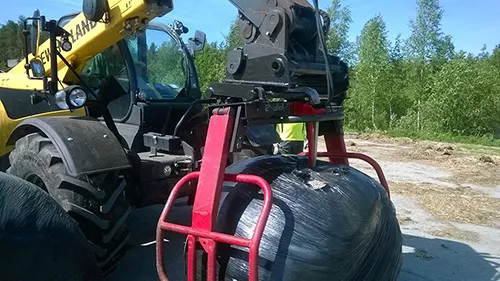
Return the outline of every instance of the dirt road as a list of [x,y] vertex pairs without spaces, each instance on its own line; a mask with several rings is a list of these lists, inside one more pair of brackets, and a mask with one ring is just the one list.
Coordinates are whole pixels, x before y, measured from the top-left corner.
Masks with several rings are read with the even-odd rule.
[[[437,281],[496,281],[500,280],[500,149],[429,142],[417,142],[407,139],[393,139],[371,134],[346,135],[348,151],[365,153],[378,161],[385,173],[391,189],[393,201],[397,211],[404,237],[404,264],[399,280],[404,281],[432,280]],[[135,211],[130,218],[132,233],[132,247],[117,270],[107,277],[109,281],[139,280],[143,281],[158,280],[155,265],[155,246],[154,242],[155,228],[162,206],[155,206]],[[169,235],[166,250],[167,269],[172,281],[185,280],[182,254],[184,238],[176,235]],[[185,221],[188,208],[180,203],[170,219],[179,222]],[[358,160],[352,160],[351,164],[370,175],[376,177],[370,166]]]

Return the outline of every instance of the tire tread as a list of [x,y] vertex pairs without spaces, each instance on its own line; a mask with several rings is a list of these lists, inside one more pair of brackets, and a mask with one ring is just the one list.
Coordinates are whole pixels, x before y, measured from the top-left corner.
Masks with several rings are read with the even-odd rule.
[[100,267],[106,273],[115,268],[121,257],[130,236],[130,232],[126,224],[131,209],[124,197],[119,195],[123,192],[127,183],[119,175],[118,171],[114,171],[77,178],[67,175],[62,158],[56,147],[50,139],[40,133],[33,133],[17,140],[15,148],[9,156],[11,165],[6,172],[25,179],[30,174],[36,174],[43,180],[48,192],[78,223],[82,231],[86,236],[95,254]]

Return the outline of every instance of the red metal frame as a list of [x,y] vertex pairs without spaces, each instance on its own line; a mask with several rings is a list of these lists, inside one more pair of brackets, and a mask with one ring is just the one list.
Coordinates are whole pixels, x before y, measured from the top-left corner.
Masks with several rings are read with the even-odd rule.
[[[210,119],[202,165],[200,172],[192,172],[181,179],[174,187],[169,197],[158,222],[156,237],[157,271],[161,281],[169,281],[163,266],[164,261],[163,250],[163,231],[170,231],[188,235],[188,281],[196,281],[196,242],[199,241],[207,254],[207,281],[216,281],[216,255],[217,243],[222,243],[240,246],[249,248],[249,280],[257,281],[258,275],[258,252],[261,239],[272,205],[272,192],[269,184],[262,178],[257,176],[240,174],[236,175],[225,174],[226,162],[235,118],[231,108],[226,108],[215,113]],[[256,225],[254,233],[250,239],[214,232],[214,226],[216,221],[223,181],[251,183],[257,185],[263,190],[264,198],[263,208]],[[192,214],[192,227],[165,222],[181,188],[194,179],[198,179]]]
[[[234,129],[235,119],[234,109],[230,107],[216,110],[210,119],[204,153],[200,172],[192,172],[181,179],[174,187],[163,210],[157,225],[156,239],[157,271],[161,281],[169,280],[164,270],[163,241],[163,231],[170,231],[187,235],[187,241],[188,281],[196,281],[196,246],[199,241],[203,249],[207,254],[207,281],[216,281],[216,252],[218,243],[230,244],[249,248],[249,281],[258,281],[258,251],[263,232],[268,219],[272,204],[272,192],[269,184],[263,178],[253,175],[235,175],[225,174],[225,170],[230,146],[231,137]],[[256,225],[254,234],[248,239],[220,233],[214,231],[222,188],[223,181],[242,182],[258,185],[264,192],[264,203]],[[309,165],[313,166],[317,156],[324,157],[329,157],[330,162],[349,165],[348,158],[356,158],[364,160],[374,167],[382,184],[390,197],[390,191],[383,173],[380,167],[375,160],[363,154],[346,152],[346,147],[342,133],[325,135],[327,152],[317,152],[316,123],[312,122],[307,124],[309,147],[309,152],[300,154],[309,156]],[[181,189],[190,182],[199,179],[194,195],[190,200],[194,202],[192,214],[192,226],[187,226],[170,223],[166,221],[169,213]],[[310,104],[298,103],[291,103],[293,115],[325,114],[327,110],[313,108]]]
[[[344,138],[342,134],[334,135],[324,135],[327,152],[317,152],[317,140],[315,137],[315,131],[314,123],[307,123],[308,152],[301,153],[298,155],[308,155],[309,165],[313,167],[313,158],[318,157],[328,157],[330,162],[338,164],[342,164],[349,165],[348,158],[354,158],[366,161],[368,163],[374,168],[381,183],[390,198],[390,190],[383,172],[379,164],[373,159],[365,154],[357,153],[348,153],[346,149]],[[326,109],[314,109],[311,104],[295,103],[292,106],[292,110],[295,115],[322,114],[326,113]]]
[[[330,135],[324,135],[327,150],[328,152],[337,153],[346,153],[346,148],[344,138],[342,134],[335,135],[334,134]],[[301,116],[301,115],[324,114],[328,111],[324,108],[315,109],[311,104],[307,104],[298,102],[291,103],[291,108],[294,115]],[[309,165],[312,166],[312,154],[317,147],[317,142],[314,137],[314,122],[307,123],[307,131],[309,158]],[[343,164],[348,165],[349,163],[347,158],[330,157],[330,162],[337,164]]]

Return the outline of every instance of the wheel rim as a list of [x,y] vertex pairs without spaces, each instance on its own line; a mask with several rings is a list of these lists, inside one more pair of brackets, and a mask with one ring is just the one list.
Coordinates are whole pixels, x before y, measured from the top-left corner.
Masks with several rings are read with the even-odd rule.
[[46,186],[44,182],[38,175],[34,174],[29,174],[26,178],[25,180],[41,188],[42,189],[47,192],[47,190]]

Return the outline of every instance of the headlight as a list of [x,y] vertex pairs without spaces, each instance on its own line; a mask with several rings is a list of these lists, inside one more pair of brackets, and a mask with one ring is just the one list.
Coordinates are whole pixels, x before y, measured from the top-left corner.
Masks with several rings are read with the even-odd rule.
[[69,109],[69,106],[66,101],[66,97],[67,93],[66,93],[65,89],[58,91],[55,95],[55,102],[57,106],[61,109],[65,110]]
[[61,109],[65,110],[70,109],[76,109],[84,106],[87,100],[87,94],[84,89],[79,86],[71,86],[57,92],[54,97],[56,105]]
[[87,100],[87,93],[81,88],[76,88],[69,92],[68,97],[69,102],[72,107],[77,108],[84,106]]

